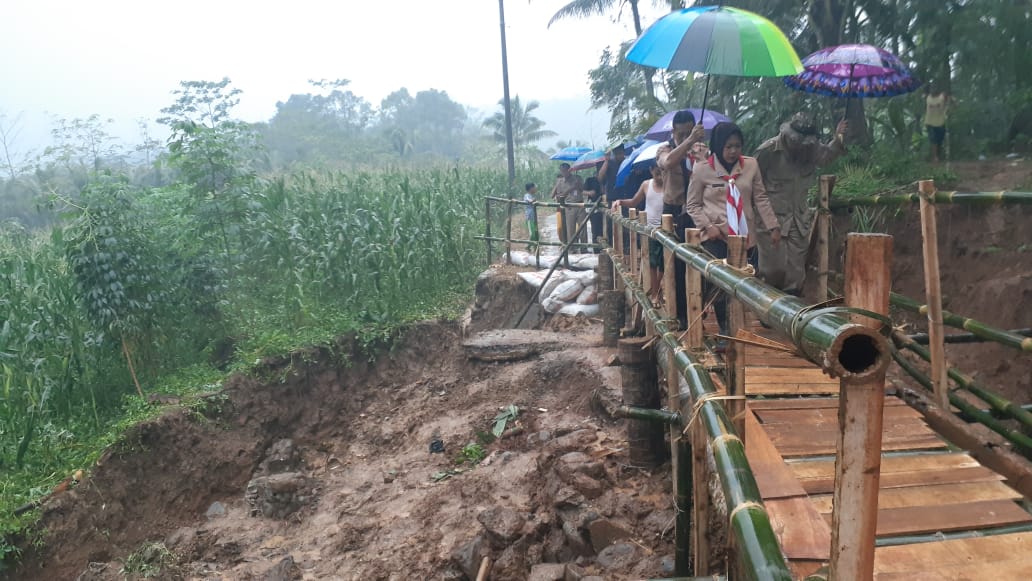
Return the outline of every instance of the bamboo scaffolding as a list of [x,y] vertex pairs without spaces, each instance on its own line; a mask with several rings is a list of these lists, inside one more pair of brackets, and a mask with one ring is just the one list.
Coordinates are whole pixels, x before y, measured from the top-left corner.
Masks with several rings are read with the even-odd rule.
[[615,270],[637,302],[642,306],[645,316],[651,319],[663,345],[670,350],[674,365],[689,387],[689,394],[682,394],[698,402],[695,422],[701,422],[708,437],[730,517],[730,531],[734,538],[742,568],[752,580],[788,580],[792,578],[765,509],[754,477],[748,463],[742,441],[736,433],[723,405],[711,398],[718,393],[704,367],[685,350],[661,313],[657,310],[614,252],[607,250]]
[[[1010,429],[990,414],[980,409],[954,392],[949,392],[949,402],[964,414],[974,419],[981,424],[1000,435],[1018,447],[1023,454],[1027,455],[1032,454],[1032,438]],[[928,376],[919,370],[898,351],[893,351],[892,355],[897,364],[909,375],[923,387],[930,391],[932,390],[932,383]]]
[[[1032,429],[1032,415],[1029,411],[978,383],[975,379],[955,368],[947,368],[948,378],[953,380],[959,387],[971,393],[988,404],[992,410],[1009,418],[1017,421],[1027,428]],[[926,361],[930,363],[931,355],[927,349],[900,332],[896,331],[891,336],[897,346],[913,352]]]
[[[1032,204],[1032,192],[1007,191],[989,192],[939,191],[934,194],[932,201],[936,203],[947,204]],[[835,209],[846,208],[858,206],[902,206],[920,202],[920,195],[916,193],[908,194],[885,194],[879,195],[832,198],[830,202],[830,208]]]
[[[944,324],[954,328],[962,329],[982,338],[1027,352],[1032,352],[1032,339],[1013,332],[996,328],[976,320],[968,318],[943,310],[942,315]],[[927,315],[928,306],[906,296],[896,293],[891,293],[890,300],[892,305],[907,311],[922,315]]]
[[633,231],[647,235],[674,251],[677,257],[731,297],[739,300],[765,323],[789,338],[805,357],[833,376],[860,379],[866,375],[873,375],[887,368],[890,358],[887,340],[876,332],[846,319],[839,308],[815,309],[798,298],[787,294],[718,260],[703,250],[679,243],[675,238],[655,228],[639,226],[636,222],[613,215],[612,219]]

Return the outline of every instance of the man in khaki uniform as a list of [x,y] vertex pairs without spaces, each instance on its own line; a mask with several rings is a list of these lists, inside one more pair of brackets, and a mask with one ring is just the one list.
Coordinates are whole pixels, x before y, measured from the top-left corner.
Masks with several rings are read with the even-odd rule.
[[[561,203],[583,203],[583,181],[581,177],[572,173],[570,164],[564,162],[559,166],[560,174],[552,190],[551,195],[553,199]],[[587,214],[582,207],[567,207],[565,215],[566,221],[563,225],[567,236],[572,237],[580,223]],[[586,230],[582,230],[581,236],[575,242],[587,242]],[[563,233],[561,230],[558,234],[562,237]]]
[[762,175],[767,194],[781,228],[781,242],[775,246],[772,242],[771,232],[758,222],[755,231],[759,253],[759,276],[768,283],[790,294],[800,296],[803,288],[806,260],[812,223],[812,211],[807,202],[808,190],[815,183],[815,169],[828,164],[846,152],[843,139],[849,125],[843,120],[837,125],[834,139],[828,144],[820,143],[816,124],[811,116],[798,113],[780,127],[779,135],[761,144],[755,153]]

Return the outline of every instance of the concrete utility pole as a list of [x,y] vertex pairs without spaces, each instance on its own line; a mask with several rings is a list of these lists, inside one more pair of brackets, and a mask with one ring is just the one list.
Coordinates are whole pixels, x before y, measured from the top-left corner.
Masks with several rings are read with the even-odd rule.
[[511,197],[515,179],[515,168],[513,135],[507,63],[506,32],[504,12],[504,0],[499,0],[501,39],[501,47],[503,82],[503,99],[505,118],[506,143],[509,185],[509,194]]

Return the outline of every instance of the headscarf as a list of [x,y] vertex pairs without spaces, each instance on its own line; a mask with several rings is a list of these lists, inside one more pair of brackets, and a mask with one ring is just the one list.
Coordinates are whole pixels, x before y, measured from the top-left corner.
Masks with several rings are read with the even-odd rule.
[[744,148],[745,141],[743,133],[737,125],[731,122],[720,122],[712,130],[710,148],[711,152],[714,157],[724,168],[730,174],[735,164],[729,163],[723,159],[723,152],[726,143],[731,136],[736,135],[741,139]]

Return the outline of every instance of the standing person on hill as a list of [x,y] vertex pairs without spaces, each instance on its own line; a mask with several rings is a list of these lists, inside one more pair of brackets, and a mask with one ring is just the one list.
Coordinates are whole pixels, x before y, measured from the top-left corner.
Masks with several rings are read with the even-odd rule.
[[[692,174],[693,160],[690,155],[692,147],[705,139],[705,131],[701,123],[697,125],[693,113],[687,110],[676,112],[672,120],[672,137],[670,141],[660,146],[657,152],[657,163],[664,172],[664,213],[673,214],[675,237],[683,242],[683,229],[692,226],[691,221],[684,213],[685,200]],[[681,328],[687,328],[687,298],[684,278],[685,266],[684,261],[676,260],[675,268],[676,295],[675,299],[677,316]]]
[[528,252],[536,252],[539,240],[539,233],[538,229],[536,208],[534,204],[537,202],[537,195],[538,189],[535,183],[530,182],[525,185],[525,189],[524,202],[526,202],[525,209],[525,218],[531,244],[528,245]]
[[812,117],[798,112],[787,122],[781,125],[778,136],[767,140],[756,149],[756,158],[762,175],[767,196],[780,224],[782,243],[777,246],[773,241],[772,233],[759,225],[754,231],[759,252],[759,276],[769,284],[795,296],[801,296],[805,279],[806,260],[812,226],[812,211],[808,203],[808,190],[814,184],[816,168],[829,164],[847,151],[843,141],[849,124],[843,120],[837,125],[834,139],[826,145],[819,141],[817,126]]
[[926,106],[924,120],[931,148],[932,163],[939,163],[943,145],[946,135],[946,123],[948,110],[950,102],[950,96],[942,90],[938,83],[931,83],[925,98]]
[[[571,164],[563,162],[559,167],[560,173],[551,193],[552,198],[561,203],[578,203],[582,202],[583,181],[581,177],[571,172]],[[564,226],[568,236],[572,236],[585,215],[583,207],[567,207],[566,212],[566,222]],[[575,242],[583,242],[587,240],[583,229],[581,235]],[[560,228],[560,237],[562,234],[562,228]]]
[[[761,223],[770,233],[772,242],[776,247],[781,237],[780,223],[768,199],[759,165],[756,159],[742,155],[744,137],[738,126],[732,123],[723,122],[713,127],[710,148],[712,153],[706,162],[696,164],[688,192],[685,206],[696,226],[701,230],[703,247],[716,258],[723,259],[728,257],[727,235],[747,236],[747,245],[751,250],[755,242],[755,231]],[[722,294],[713,302],[722,335],[726,333],[726,299]]]
[[[664,170],[655,165],[651,167],[651,178],[643,182],[634,196],[630,199],[612,201],[612,209],[638,207],[644,200],[648,226],[661,227],[663,210]],[[663,247],[658,241],[649,238],[650,287],[649,298],[658,299],[661,290],[660,277],[663,267]]]

